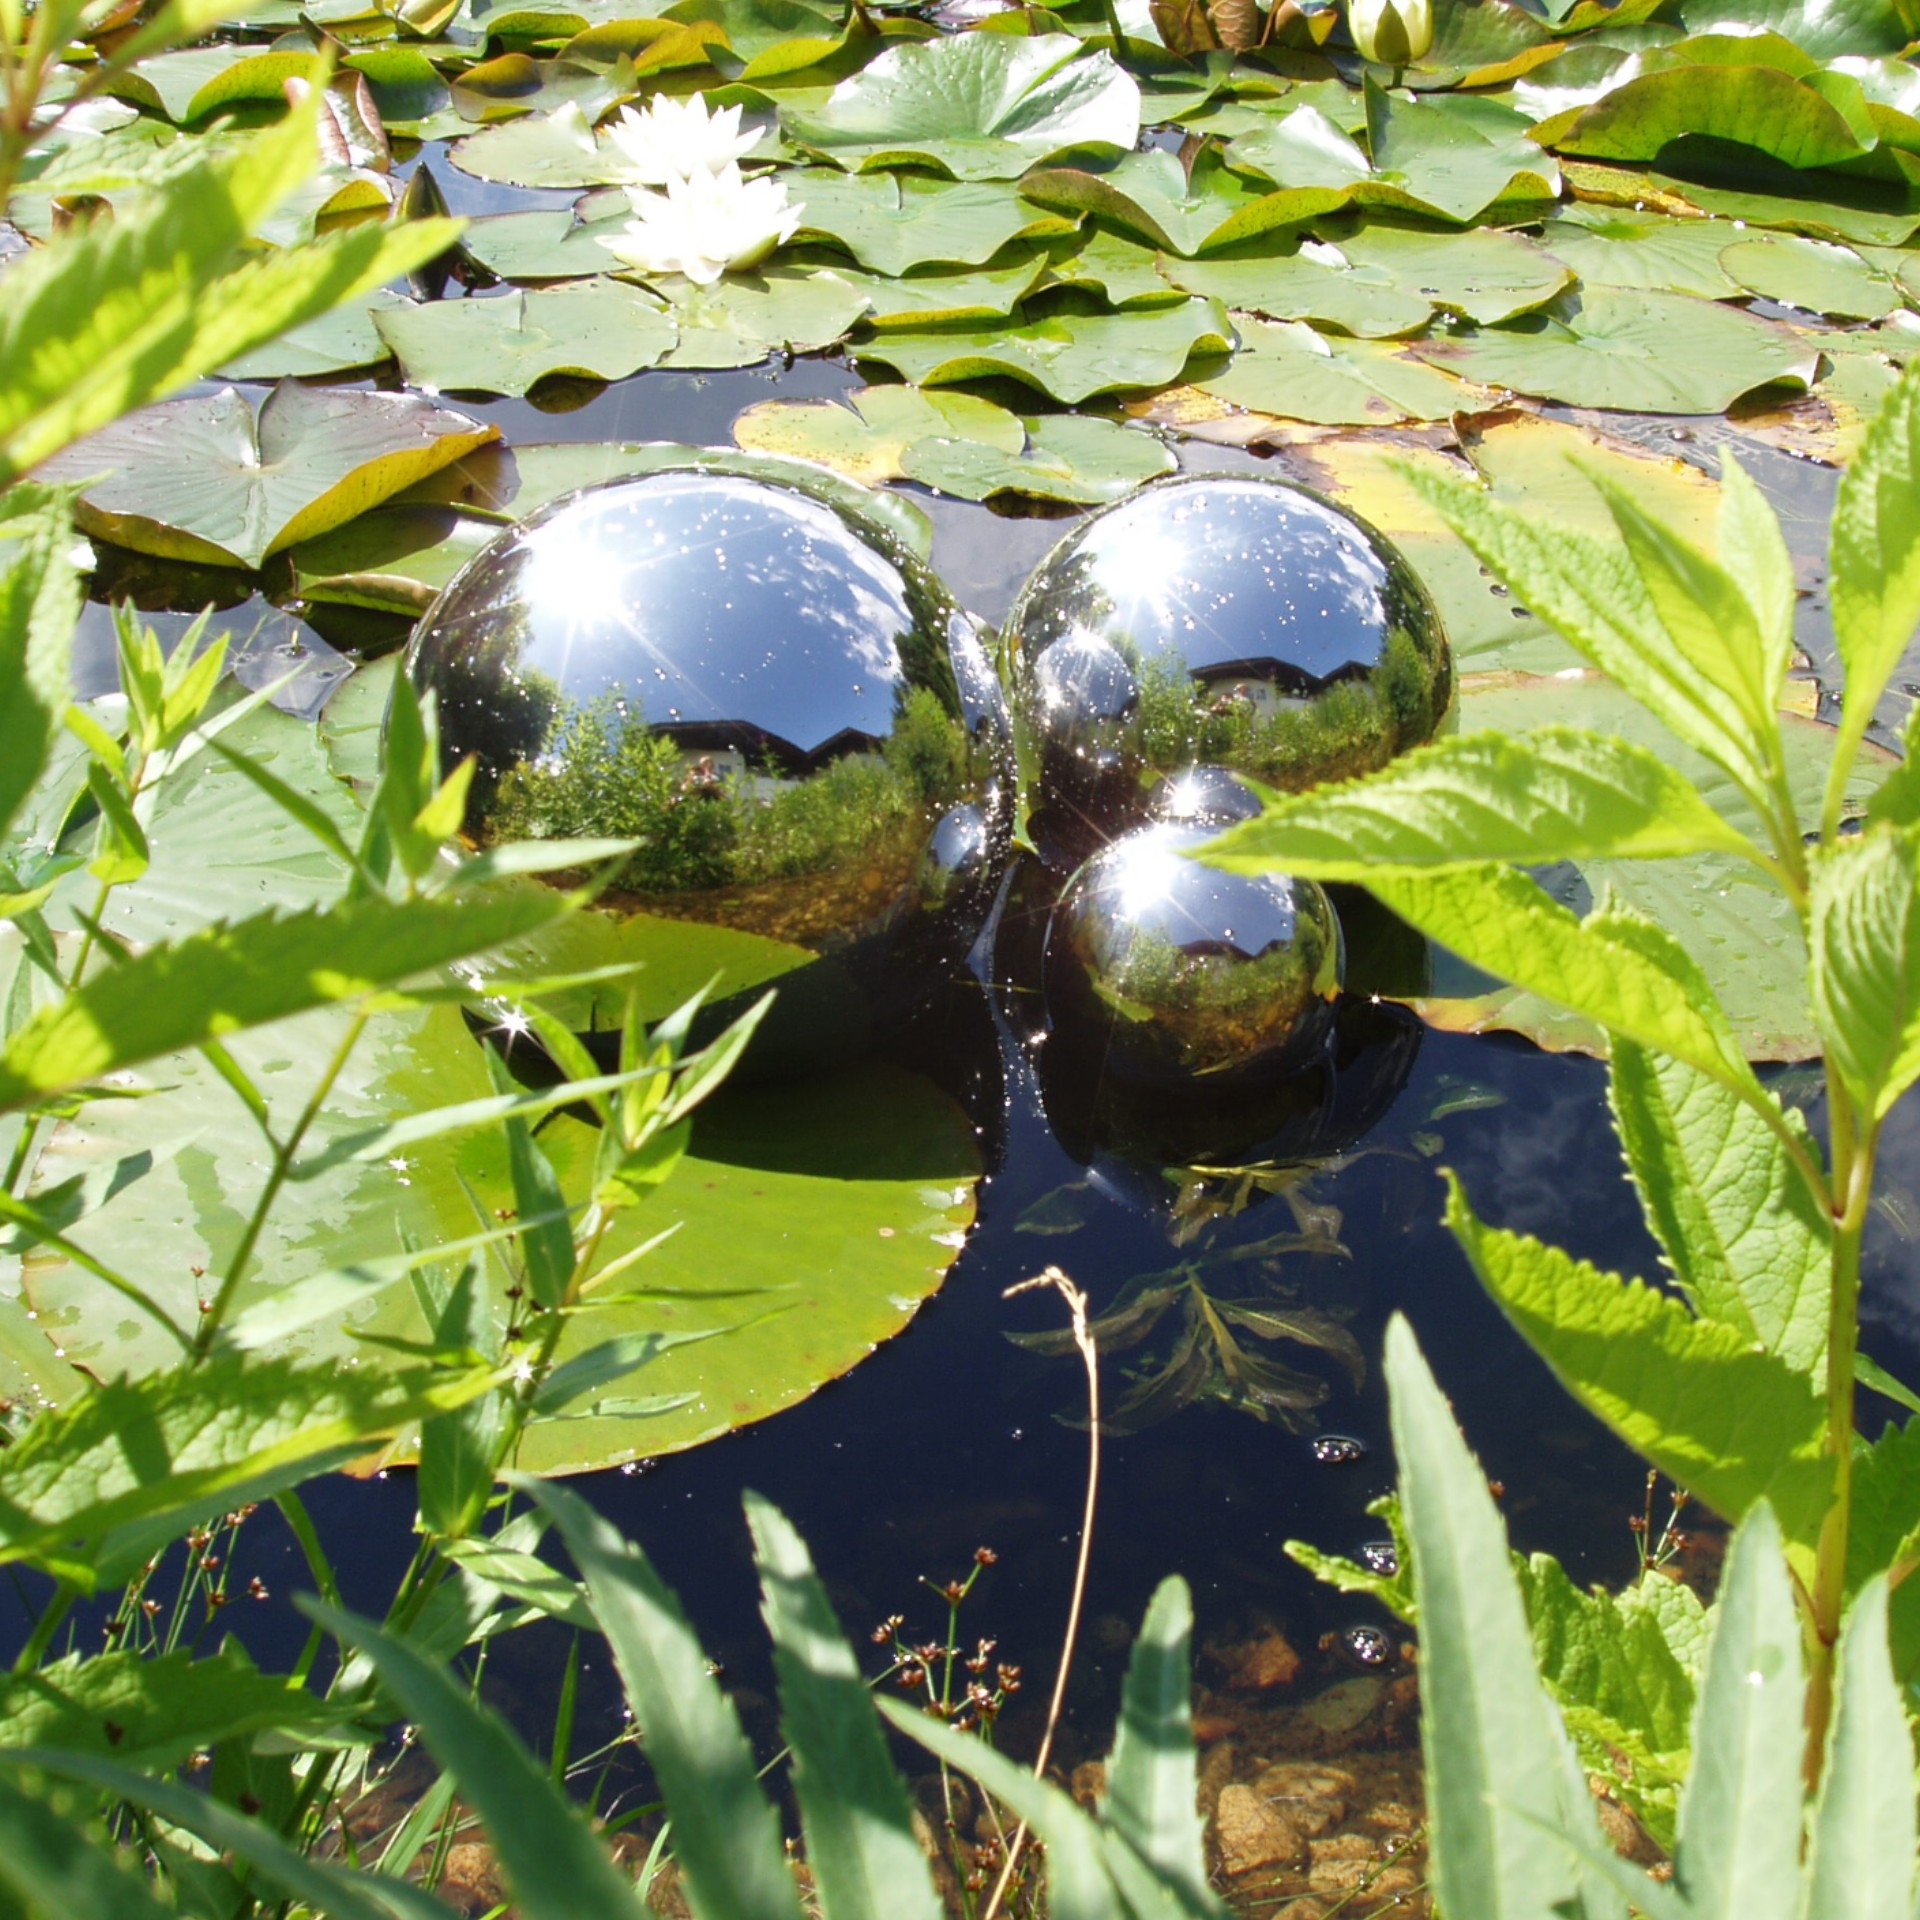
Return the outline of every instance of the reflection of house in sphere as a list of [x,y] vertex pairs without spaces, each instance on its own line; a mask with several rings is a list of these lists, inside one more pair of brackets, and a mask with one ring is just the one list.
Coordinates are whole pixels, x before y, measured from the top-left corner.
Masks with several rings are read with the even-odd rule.
[[782,987],[772,1027],[755,1046],[825,1059],[909,1009],[979,931],[1009,839],[1007,728],[997,685],[974,628],[929,573],[877,529],[796,488],[709,471],[668,470],[568,495],[504,534],[459,572],[420,623],[409,662],[416,687],[437,693],[444,765],[478,757],[466,828],[475,843],[584,836],[638,841],[604,902],[623,920],[695,922],[741,936],[732,945],[703,936],[716,964]]
[[1263,478],[1191,476],[1154,483],[1083,523],[1035,570],[1009,617],[1008,632],[1017,661],[1019,719],[1038,749],[1044,827],[1065,850],[1081,852],[1140,816],[1142,792],[1154,779],[1197,762],[1213,763],[1289,791],[1373,769],[1433,734],[1452,696],[1451,662],[1437,612],[1400,554],[1364,523],[1305,489]]
[[1341,933],[1331,906],[1316,883],[1278,875],[1242,876],[1203,866],[1188,856],[1216,835],[1211,826],[1162,822],[1126,833],[1085,864],[1066,885],[1048,923],[1044,964],[1047,1005],[1056,1043],[1098,1056],[1103,1071],[1124,1078],[1170,1080],[1274,1071],[1304,1057],[1325,1030],[1342,971]]

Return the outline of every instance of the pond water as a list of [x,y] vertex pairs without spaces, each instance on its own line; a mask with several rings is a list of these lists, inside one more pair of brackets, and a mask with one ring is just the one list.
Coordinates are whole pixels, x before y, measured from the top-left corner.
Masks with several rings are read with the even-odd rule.
[[[857,1636],[895,1613],[922,1639],[943,1626],[944,1608],[917,1583],[962,1576],[983,1544],[998,1556],[967,1605],[963,1633],[993,1635],[1030,1682],[1003,1735],[1017,1751],[1032,1740],[1057,1651],[1074,1561],[1086,1462],[1078,1362],[1014,1344],[1063,1320],[1051,1293],[1004,1299],[1004,1289],[1055,1263],[1084,1288],[1097,1315],[1136,1277],[1186,1268],[1216,1300],[1271,1290],[1347,1326],[1362,1362],[1357,1381],[1334,1351],[1248,1341],[1326,1390],[1295,1432],[1200,1393],[1157,1425],[1105,1442],[1089,1606],[1059,1757],[1069,1766],[1105,1747],[1130,1630],[1162,1575],[1180,1570],[1195,1587],[1202,1713],[1230,1720],[1264,1702],[1300,1702],[1357,1675],[1400,1672],[1388,1619],[1315,1583],[1282,1552],[1291,1537],[1351,1555],[1383,1532],[1364,1510],[1394,1479],[1378,1355],[1387,1316],[1406,1313],[1490,1476],[1500,1482],[1517,1545],[1555,1552],[1580,1581],[1627,1578],[1637,1553],[1627,1522],[1644,1501],[1643,1470],[1576,1408],[1490,1305],[1440,1221],[1439,1167],[1456,1169],[1482,1213],[1609,1267],[1652,1274],[1657,1264],[1607,1123],[1603,1067],[1511,1038],[1447,1035],[1357,1002],[1350,1010],[1350,1059],[1309,1135],[1337,1149],[1297,1174],[1179,1189],[1161,1173],[1193,1115],[1123,1113],[1095,1070],[1049,1061],[1034,993],[1032,875],[1015,873],[993,926],[904,1050],[962,1102],[978,1130],[985,1167],[977,1225],[945,1284],[898,1339],[798,1408],[695,1451],[583,1479],[586,1495],[653,1555],[752,1713],[770,1687],[739,1499],[751,1487],[782,1505],[811,1543],[846,1625]],[[736,413],[762,399],[838,396],[862,384],[838,359],[816,358],[736,375],[649,372],[598,390],[569,389],[564,412],[522,401],[458,402],[515,442],[650,439],[723,444]],[[1875,1227],[1866,1305],[1868,1350],[1898,1375],[1920,1371],[1920,1202],[1920,1127],[1910,1110],[1893,1121],[1883,1164],[1893,1205]],[[933,565],[962,604],[995,625],[1072,515],[1006,515],[918,491],[935,527]],[[379,1607],[412,1549],[413,1489],[398,1474],[317,1484],[306,1499],[335,1554],[348,1604]],[[307,1583],[296,1546],[265,1513],[242,1533],[233,1575],[262,1580],[274,1599],[231,1616],[265,1656],[290,1657],[304,1629],[278,1602]],[[566,1635],[543,1628],[507,1637],[491,1655],[489,1684],[529,1729],[543,1730],[566,1657]],[[1756,465],[1803,550],[1819,548],[1832,473],[1761,450]],[[190,582],[148,565],[105,569],[97,592],[133,590],[166,635],[185,627]],[[328,610],[302,631],[348,651],[397,645],[400,621]],[[1176,1288],[1150,1341],[1105,1363],[1108,1406],[1128,1392],[1127,1369],[1165,1357],[1189,1305]],[[1235,1690],[1247,1650],[1279,1633],[1301,1659],[1283,1687]],[[567,202],[440,173],[456,212]],[[618,1693],[610,1669],[588,1663],[580,1745],[614,1725]],[[98,692],[110,678],[110,630],[97,603],[83,631],[80,690]],[[1257,456],[1191,441],[1177,449],[1187,471],[1261,470]],[[225,614],[238,633],[264,618],[272,640],[290,617],[258,601]],[[1813,581],[1803,638],[1817,665],[1824,656],[1824,604]],[[1793,1090],[1815,1098],[1813,1077],[1785,1068]]]

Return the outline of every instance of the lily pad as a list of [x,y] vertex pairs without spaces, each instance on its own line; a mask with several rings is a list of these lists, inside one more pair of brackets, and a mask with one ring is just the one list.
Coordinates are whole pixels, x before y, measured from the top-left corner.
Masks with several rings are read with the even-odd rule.
[[1490,228],[1475,228],[1456,233],[1437,233],[1411,227],[1369,224],[1335,243],[1356,273],[1387,274],[1405,292],[1482,325],[1498,324],[1544,305],[1570,283],[1568,266],[1522,236]]
[[1745,290],[1809,312],[1845,318],[1877,319],[1905,305],[1905,291],[1892,277],[1870,265],[1849,248],[1800,236],[1772,234],[1756,236],[1729,246],[1721,256],[1721,265]]
[[754,272],[726,274],[711,286],[700,287],[675,277],[655,282],[667,305],[678,339],[660,364],[680,369],[727,369],[758,364],[776,351],[807,352],[827,347],[845,336],[867,308],[866,294],[833,273],[772,266]]
[[1668,180],[1658,173],[1648,177],[1653,184],[1670,187],[1705,212],[1758,227],[1779,228],[1859,244],[1896,246],[1909,242],[1920,227],[1920,209],[1909,192],[1889,189],[1876,182],[1828,172],[1816,182],[1800,180],[1781,171],[1762,188],[1758,182],[1735,187]]
[[[928,269],[897,276],[868,273],[844,264],[827,266],[824,271],[863,297],[868,323],[877,327],[960,325],[977,326],[986,321],[1005,319],[1037,285],[1048,266],[1047,254],[1037,248],[1003,268]],[[1168,300],[1178,297],[1162,281],[1161,290]]]
[[1356,266],[1343,251],[1309,242],[1305,247],[1264,244],[1193,261],[1166,261],[1165,276],[1187,292],[1212,296],[1231,309],[1277,320],[1304,320],[1370,340],[1416,333],[1433,315],[1430,300],[1407,289],[1391,271],[1377,266]]
[[1196,159],[1191,176],[1174,155],[1156,148],[1098,165],[1039,168],[1022,178],[1021,193],[1046,205],[1095,216],[1119,226],[1172,253],[1189,256],[1247,239],[1304,218],[1295,196],[1280,192],[1264,193],[1248,186],[1209,150]]
[[906,477],[956,496],[980,501],[1002,493],[1090,504],[1117,499],[1148,479],[1173,470],[1177,464],[1164,445],[1147,433],[1096,418],[1065,414],[1023,419],[985,400],[959,393],[927,393],[911,387],[876,387],[851,395],[851,409],[832,402],[768,402],[749,409],[736,420],[733,433],[742,446],[812,459],[871,485]]
[[899,164],[937,167],[962,180],[1010,179],[1062,147],[1099,144],[1130,150],[1140,132],[1139,86],[1103,52],[1088,54],[1071,34],[1026,36],[977,32],[890,48],[834,90],[826,104],[812,113],[783,112],[782,125],[789,139],[852,172]]
[[1912,17],[1891,0],[1679,0],[1678,15],[1692,32],[1730,26],[1745,32],[1775,32],[1790,40],[1818,61],[1839,56],[1866,56],[1899,53],[1913,40]]
[[1300,323],[1251,321],[1243,328],[1241,346],[1229,367],[1194,383],[1220,398],[1261,413],[1321,424],[1391,424],[1412,419],[1443,419],[1468,406],[1474,397],[1461,382],[1389,347],[1372,342],[1329,338]]
[[1373,173],[1380,182],[1401,186],[1413,200],[1462,225],[1471,221],[1502,200],[1553,202],[1561,192],[1558,164],[1535,142],[1528,117],[1496,100],[1470,95],[1400,97],[1368,81],[1366,93]]
[[217,565],[257,567],[272,553],[328,531],[497,436],[498,429],[416,397],[284,384],[266,398],[258,417],[234,388],[145,408],[69,449],[39,469],[44,478],[91,479],[75,512],[83,528],[136,551]]
[[501,278],[520,282],[591,277],[618,271],[618,262],[600,240],[620,234],[629,216],[624,204],[614,215],[582,220],[574,209],[543,209],[484,216],[471,221],[460,238],[461,249],[473,260]]
[[478,178],[528,188],[575,188],[616,184],[631,176],[631,165],[619,148],[606,138],[583,138],[575,120],[535,113],[485,128],[452,145],[447,157],[455,167]]
[[1018,327],[991,330],[889,331],[854,346],[855,357],[892,366],[906,378],[929,386],[1005,375],[1071,404],[1105,392],[1160,386],[1177,379],[1193,355],[1227,353],[1233,336],[1222,310],[1212,301],[1192,298],[1177,307],[1119,314],[1056,313]]
[[1563,297],[1553,312],[1454,338],[1417,343],[1413,350],[1434,364],[1476,381],[1574,405],[1625,411],[1681,414],[1719,412],[1753,389],[1778,382],[1811,386],[1818,357],[1786,330],[1727,305],[1657,292],[1596,287]]
[[[1761,1061],[1799,1060],[1816,1056],[1821,1044],[1806,1011],[1804,948],[1790,904],[1742,863],[1722,855],[1663,861],[1591,862],[1580,871],[1585,890],[1597,895],[1610,886],[1616,897],[1656,918],[1688,948],[1713,984],[1749,1057]],[[1556,723],[1590,727],[1641,742],[1696,781],[1720,811],[1745,825],[1751,820],[1745,801],[1721,772],[1679,745],[1634,702],[1596,672],[1542,677],[1500,675],[1462,681],[1461,726],[1515,731]],[[1417,1003],[1424,1018],[1449,1030],[1521,1032],[1547,1050],[1605,1053],[1604,1036],[1547,1004],[1503,986]],[[1817,810],[1833,741],[1833,728],[1798,714],[1782,715],[1788,775],[1803,817]],[[1882,748],[1865,747],[1847,797],[1858,808],[1895,757]]]
[[390,359],[390,349],[373,322],[374,307],[394,301],[394,296],[380,294],[373,301],[340,307],[297,326],[219,368],[217,377],[230,380],[277,380],[288,377],[313,377],[373,366]]
[[1182,292],[1163,275],[1160,264],[1163,257],[1153,247],[1098,225],[1086,227],[1067,252],[1064,246],[1055,250],[1047,284],[1082,288],[1096,293],[1113,308],[1149,307],[1178,304]]
[[1692,218],[1575,202],[1543,226],[1542,246],[1579,276],[1583,287],[1642,288],[1722,299],[1740,291],[1721,263],[1720,254],[1739,236],[1724,220]]
[[678,338],[674,320],[660,302],[624,282],[600,278],[543,290],[514,290],[497,297],[409,304],[378,311],[374,322],[414,384],[429,392],[459,389],[519,395],[550,374],[573,373],[611,381],[661,362]]
[[849,174],[826,168],[807,168],[782,175],[791,198],[804,209],[800,236],[812,234],[835,240],[862,266],[893,277],[932,263],[982,265],[1016,239],[1070,232],[1074,221],[1025,202],[1001,186],[980,182],[947,182],[915,174],[888,172]]

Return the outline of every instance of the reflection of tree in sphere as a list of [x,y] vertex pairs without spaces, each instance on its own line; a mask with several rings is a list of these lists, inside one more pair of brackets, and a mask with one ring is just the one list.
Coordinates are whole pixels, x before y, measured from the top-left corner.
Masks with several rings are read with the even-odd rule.
[[[507,839],[628,838],[637,842],[606,899],[619,914],[697,922],[781,944],[796,974],[811,957],[827,962],[865,1016],[917,998],[929,971],[957,960],[982,924],[1010,839],[1010,763],[1003,703],[976,630],[935,579],[883,531],[798,488],[708,471],[667,470],[586,490],[546,506],[467,563],[420,622],[408,664],[417,688],[437,694],[444,765],[477,757],[466,828],[478,845]],[[821,1033],[821,1048],[847,1045],[847,1033]]]
[[1164,822],[1126,833],[1085,864],[1066,886],[1048,924],[1044,965],[1048,1009],[1057,1035],[1100,1051],[1109,1072],[1138,1080],[1264,1072],[1304,1054],[1323,1032],[1342,974],[1341,932],[1331,906],[1317,884],[1276,875],[1242,876],[1204,867],[1188,856],[1215,836],[1209,826]]
[[1033,573],[1008,619],[1019,720],[1035,747],[1045,828],[1080,853],[1138,817],[1141,786],[1196,762],[1211,763],[1288,791],[1371,770],[1433,734],[1452,696],[1452,666],[1438,614],[1414,574],[1390,543],[1355,517],[1303,488],[1259,477],[1188,476],[1155,483],[1082,523]]

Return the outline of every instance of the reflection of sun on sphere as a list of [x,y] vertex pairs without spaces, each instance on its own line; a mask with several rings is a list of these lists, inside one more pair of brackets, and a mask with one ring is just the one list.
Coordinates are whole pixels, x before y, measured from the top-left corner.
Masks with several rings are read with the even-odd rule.
[[963,953],[982,925],[1009,841],[1008,733],[997,684],[974,627],[929,573],[878,529],[799,489],[716,472],[666,470],[568,495],[504,534],[459,572],[420,623],[408,664],[417,688],[437,694],[444,766],[478,758],[465,829],[473,842],[606,836],[637,841],[601,907],[657,937],[663,920],[741,935],[700,949],[784,989],[774,1019],[824,1058],[856,1040],[847,1023],[882,1029]]
[[1053,910],[1046,935],[1045,990],[1056,1041],[1098,1056],[1103,1072],[1137,1080],[1270,1072],[1302,1058],[1323,1035],[1341,982],[1342,954],[1339,925],[1323,891],[1311,881],[1221,873],[1187,857],[1217,833],[1208,825],[1160,823],[1128,832],[1079,868]]
[[1019,719],[1038,753],[1041,813],[1064,845],[1081,849],[1139,816],[1143,785],[1198,761],[1289,791],[1371,770],[1434,733],[1452,694],[1451,662],[1437,612],[1400,554],[1363,522],[1305,489],[1260,477],[1191,476],[1154,483],[1085,521],[1035,570],[1008,619]]

